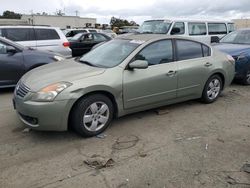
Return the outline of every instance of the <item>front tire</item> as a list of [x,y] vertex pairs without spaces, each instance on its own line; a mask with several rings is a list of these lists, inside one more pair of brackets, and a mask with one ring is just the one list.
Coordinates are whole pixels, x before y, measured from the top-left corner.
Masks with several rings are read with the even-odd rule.
[[76,131],[76,132],[85,137],[90,137],[95,136],[101,133],[108,127],[111,122],[113,118],[113,105],[110,99],[104,95],[98,94],[94,94],[96,95],[91,95],[83,98],[79,101],[77,103],[74,107],[71,116],[71,124]]
[[218,75],[214,75],[210,77],[206,83],[206,84],[203,91],[202,97],[202,101],[207,104],[212,103],[217,100],[221,93],[223,84],[222,81],[221,77]]

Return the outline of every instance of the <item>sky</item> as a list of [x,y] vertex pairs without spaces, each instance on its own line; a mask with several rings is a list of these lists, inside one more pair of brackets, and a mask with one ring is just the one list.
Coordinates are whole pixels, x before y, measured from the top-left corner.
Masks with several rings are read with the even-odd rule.
[[250,0],[173,0],[0,0],[0,15],[6,10],[9,10],[23,14],[38,13],[45,12],[51,14],[55,14],[56,11],[61,10],[67,15],[72,16],[76,14],[83,17],[92,17],[97,18],[97,23],[109,23],[111,17],[114,16],[122,19],[133,20],[140,24],[146,19],[163,18],[189,18],[220,19],[224,19],[228,20],[236,18],[250,18]]

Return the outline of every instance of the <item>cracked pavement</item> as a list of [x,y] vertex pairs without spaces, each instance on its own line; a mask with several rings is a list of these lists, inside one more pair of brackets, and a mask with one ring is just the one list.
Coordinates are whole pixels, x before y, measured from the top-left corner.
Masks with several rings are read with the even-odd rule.
[[[25,128],[17,117],[12,107],[11,99],[13,90],[9,89],[0,90],[0,187],[43,187],[47,188],[60,187],[123,188],[130,187],[142,188],[146,187],[173,188],[179,187],[192,188],[205,187],[222,188],[226,187],[241,188],[250,187],[250,174],[240,170],[245,163],[250,163],[250,87],[233,85],[222,94],[217,102],[209,105],[202,104],[198,101],[191,101],[164,107],[162,113],[157,113],[153,110],[138,113],[115,120],[109,128],[103,133],[107,136],[100,138],[95,137],[86,139],[80,137],[72,131],[66,132],[39,132],[35,131],[23,132]],[[94,168],[86,165],[85,161],[95,158],[111,159],[115,162],[109,166],[101,168]]]

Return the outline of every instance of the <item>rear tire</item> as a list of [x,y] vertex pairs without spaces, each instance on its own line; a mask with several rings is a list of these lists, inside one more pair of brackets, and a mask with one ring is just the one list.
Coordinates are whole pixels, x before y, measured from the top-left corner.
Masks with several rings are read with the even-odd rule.
[[108,127],[111,122],[113,118],[113,109],[114,111],[113,105],[110,99],[104,95],[99,94],[95,94],[83,98],[79,101],[77,103],[74,107],[72,112],[70,122],[76,132],[80,134],[81,136],[86,137],[90,137],[95,136],[101,133]]
[[204,103],[208,103],[206,104],[212,103],[217,100],[221,93],[223,84],[221,77],[218,75],[214,75],[210,77],[206,83],[206,84],[203,91],[202,98],[201,98]]

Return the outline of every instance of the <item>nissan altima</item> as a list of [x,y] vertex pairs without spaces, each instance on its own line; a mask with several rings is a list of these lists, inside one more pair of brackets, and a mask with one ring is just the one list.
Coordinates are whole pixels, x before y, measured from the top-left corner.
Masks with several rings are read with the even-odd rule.
[[141,34],[133,34],[128,36],[122,36],[110,41],[104,43],[78,59],[69,59],[59,64],[49,64],[31,71],[24,75],[16,87],[13,102],[18,115],[25,124],[33,129],[55,131],[65,131],[71,126],[81,135],[87,137],[98,135],[108,127],[113,118],[136,112],[193,99],[200,99],[205,103],[212,103],[218,98],[222,90],[231,83],[234,77],[234,59],[230,56],[220,52],[205,44],[188,39],[172,36]]

